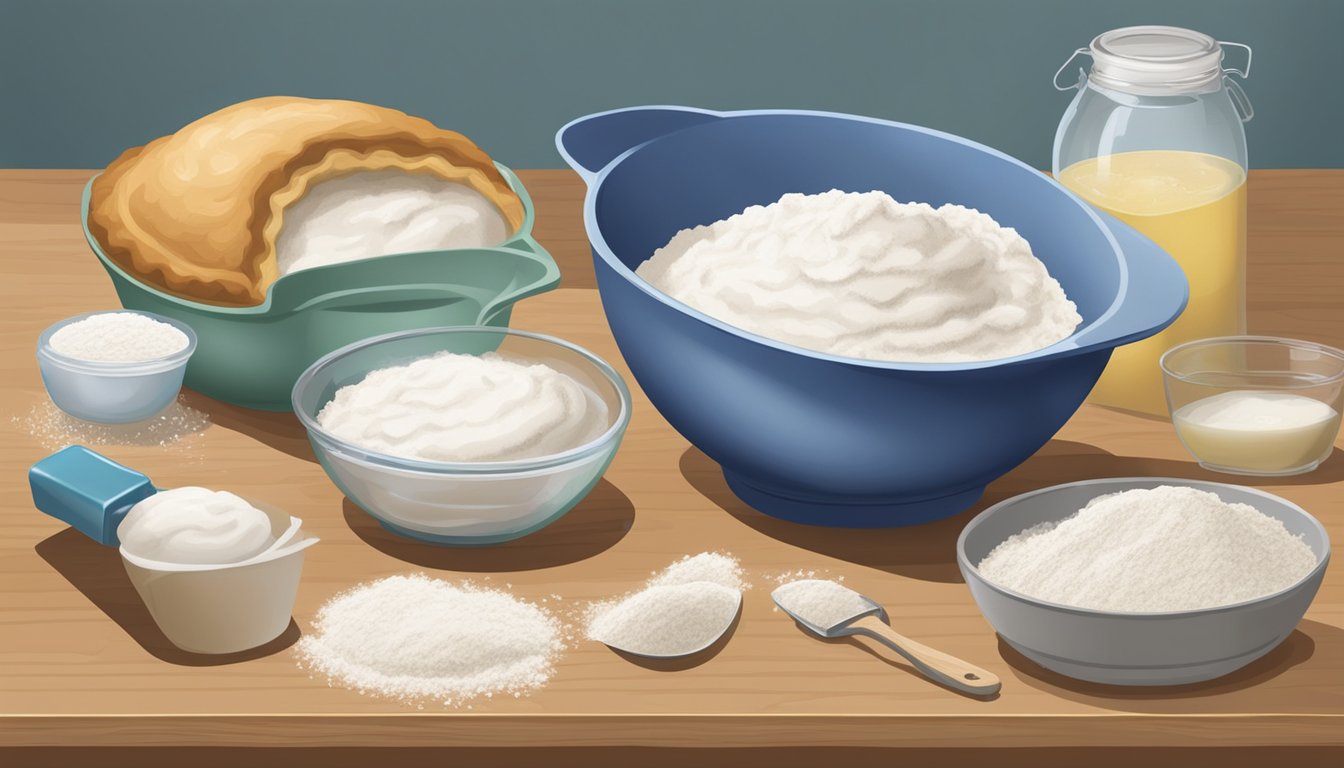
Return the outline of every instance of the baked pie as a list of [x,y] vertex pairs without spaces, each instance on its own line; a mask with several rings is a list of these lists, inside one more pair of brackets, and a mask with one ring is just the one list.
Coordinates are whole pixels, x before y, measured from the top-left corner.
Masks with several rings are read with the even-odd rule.
[[92,183],[88,227],[109,258],[138,279],[170,294],[211,304],[243,306],[262,304],[271,285],[283,274],[317,266],[396,253],[499,245],[521,227],[524,214],[522,202],[485,152],[464,136],[395,110],[357,102],[271,96],[238,103],[201,118],[174,133],[123,153]]

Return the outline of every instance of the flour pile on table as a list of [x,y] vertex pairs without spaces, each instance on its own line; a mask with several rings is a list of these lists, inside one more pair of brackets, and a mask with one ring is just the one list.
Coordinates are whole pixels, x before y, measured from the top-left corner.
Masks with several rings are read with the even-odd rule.
[[502,694],[518,697],[547,683],[554,673],[554,662],[565,647],[561,624],[545,609],[504,592],[466,583],[456,584],[418,574],[389,577],[360,586],[336,596],[320,609],[311,631],[295,647],[300,666],[328,677],[331,683],[413,704],[433,699],[451,707],[474,699]]

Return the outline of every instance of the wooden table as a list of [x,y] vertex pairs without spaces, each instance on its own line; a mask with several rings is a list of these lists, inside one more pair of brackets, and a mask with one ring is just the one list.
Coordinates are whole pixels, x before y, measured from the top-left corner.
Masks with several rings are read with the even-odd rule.
[[[126,578],[117,555],[33,510],[24,477],[27,467],[61,442],[33,360],[34,339],[46,324],[76,312],[117,306],[111,286],[82,240],[76,211],[83,171],[0,171],[0,374],[0,749],[25,760],[123,757],[144,763],[290,760],[293,747],[327,763],[442,764],[428,749],[454,745],[466,759],[507,753],[512,760],[556,763],[561,747],[577,758],[613,757],[594,748],[621,747],[625,761],[814,764],[843,746],[863,757],[894,747],[915,765],[989,758],[1000,764],[1098,761],[1086,748],[1115,746],[1111,759],[1148,760],[1207,749],[1222,762],[1265,761],[1267,749],[1297,748],[1290,760],[1339,760],[1344,746],[1344,575],[1333,567],[1306,619],[1281,647],[1237,674],[1206,684],[1159,690],[1110,688],[1071,681],[1035,666],[1002,644],[976,609],[954,565],[954,538],[973,513],[911,529],[859,531],[802,527],[764,517],[735,500],[712,462],[670,429],[636,388],[634,417],[620,454],[592,496],[554,526],[518,542],[487,549],[441,549],[392,537],[341,496],[314,461],[303,431],[292,417],[243,410],[188,392],[184,404],[208,415],[211,426],[163,447],[154,432],[99,449],[169,485],[221,487],[290,510],[324,541],[309,553],[290,631],[264,649],[219,659],[178,652],[157,631]],[[297,669],[290,648],[325,599],[359,581],[413,570],[510,586],[525,597],[561,594],[569,606],[627,591],[680,554],[723,548],[740,557],[755,580],[732,640],[696,666],[633,663],[592,642],[580,642],[566,653],[550,686],[526,698],[477,702],[471,710],[413,709],[328,686]],[[1251,330],[1342,344],[1344,334],[1344,171],[1264,171],[1251,175]],[[887,605],[894,625],[911,636],[986,666],[1004,678],[1002,694],[991,702],[973,700],[929,684],[889,654],[856,641],[824,642],[807,637],[770,607],[771,574],[809,568],[838,576]],[[1197,468],[1165,423],[1086,406],[1036,456],[994,484],[976,509],[1036,487],[1098,476],[1161,475],[1228,480]],[[582,187],[568,171],[522,173],[539,209],[538,236],[562,264],[562,288],[518,305],[514,326],[554,333],[596,351],[628,375],[600,311],[579,213]],[[1339,450],[1314,474],[1256,484],[1303,505],[1344,542],[1344,453]],[[278,753],[215,751],[184,757],[180,750],[201,747],[269,747]],[[658,747],[715,747],[691,757]],[[749,759],[733,748],[760,748]]]

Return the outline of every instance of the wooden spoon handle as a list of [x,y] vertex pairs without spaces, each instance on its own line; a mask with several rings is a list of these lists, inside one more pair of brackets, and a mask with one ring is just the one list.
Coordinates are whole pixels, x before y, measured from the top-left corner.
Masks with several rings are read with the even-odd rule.
[[927,677],[957,690],[976,696],[987,696],[999,692],[1002,683],[996,675],[984,669],[910,639],[898,633],[875,615],[854,621],[848,628],[859,634],[873,637],[901,655]]

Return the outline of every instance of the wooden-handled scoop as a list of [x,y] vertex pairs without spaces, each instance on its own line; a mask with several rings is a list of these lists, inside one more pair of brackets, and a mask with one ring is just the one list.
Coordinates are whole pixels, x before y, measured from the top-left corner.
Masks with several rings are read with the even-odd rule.
[[[891,628],[884,608],[869,598],[833,582],[829,583],[850,594],[845,604],[855,607],[839,620],[826,608],[809,616],[811,606],[789,598],[789,588],[798,582],[781,586],[771,595],[776,604],[806,630],[826,638],[860,635],[875,639],[897,652],[926,677],[956,690],[975,696],[989,696],[999,692],[1001,680],[989,671],[905,637]],[[826,625],[820,625],[811,619],[822,618]]]

